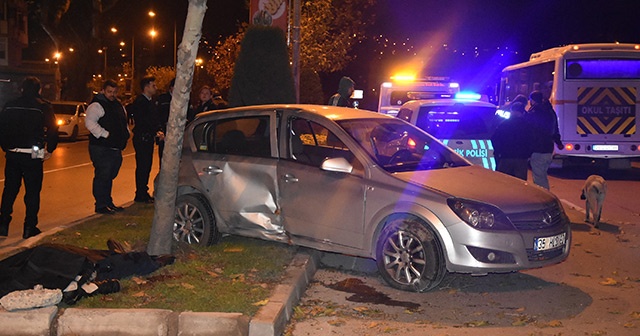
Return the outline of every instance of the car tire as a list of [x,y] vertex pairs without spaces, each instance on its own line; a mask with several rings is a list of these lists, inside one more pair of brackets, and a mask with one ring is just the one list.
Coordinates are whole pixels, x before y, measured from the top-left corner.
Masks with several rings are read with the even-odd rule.
[[378,270],[382,277],[390,286],[401,290],[422,292],[430,290],[438,286],[447,273],[442,250],[435,233],[425,224],[413,218],[395,218],[388,223],[381,232],[377,242],[376,259]]
[[195,194],[186,194],[178,197],[176,205],[175,217],[173,227],[173,238],[177,241],[195,245],[208,246],[216,243],[220,240],[221,235],[217,228],[215,218],[212,210],[205,198],[203,196]]
[[71,136],[69,138],[70,141],[76,141],[78,136],[79,130],[77,125],[73,128]]

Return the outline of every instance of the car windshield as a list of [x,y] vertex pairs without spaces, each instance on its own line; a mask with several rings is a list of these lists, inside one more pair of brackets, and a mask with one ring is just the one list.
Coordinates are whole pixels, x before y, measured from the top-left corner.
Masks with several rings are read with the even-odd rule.
[[426,106],[420,107],[416,125],[430,134],[439,139],[489,139],[492,135],[500,120],[495,113],[497,108],[493,107],[475,106],[460,104],[444,105]]
[[76,105],[58,104],[53,104],[53,108],[54,114],[74,115],[76,111]]
[[421,170],[437,169],[470,165],[464,159],[432,137],[412,125],[398,119],[377,119],[358,119],[338,121],[339,125],[344,129],[366,150],[373,160],[387,171],[392,173]]

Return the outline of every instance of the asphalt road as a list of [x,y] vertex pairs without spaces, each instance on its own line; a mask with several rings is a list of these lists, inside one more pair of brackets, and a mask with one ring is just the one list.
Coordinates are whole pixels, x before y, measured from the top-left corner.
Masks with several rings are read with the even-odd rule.
[[[54,229],[68,224],[74,221],[94,215],[94,199],[92,195],[92,182],[94,171],[88,152],[88,142],[85,138],[75,142],[60,142],[51,159],[45,161],[43,186],[41,194],[41,206],[39,214],[39,228],[43,231]],[[133,145],[130,141],[123,153],[123,163],[118,176],[114,181],[112,196],[116,205],[124,205],[133,201],[135,190],[135,161]],[[13,219],[10,225],[8,238],[0,240],[0,247],[23,243],[22,230],[24,218],[24,186],[15,201]],[[154,154],[154,160],[149,185],[152,193],[153,190],[153,179],[159,170],[157,154]],[[0,158],[0,188],[4,188],[4,154]]]

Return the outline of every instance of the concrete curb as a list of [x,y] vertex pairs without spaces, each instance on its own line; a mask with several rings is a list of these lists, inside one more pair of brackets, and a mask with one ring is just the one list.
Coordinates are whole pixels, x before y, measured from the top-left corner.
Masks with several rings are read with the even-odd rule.
[[161,309],[91,309],[69,308],[60,313],[56,306],[23,311],[9,312],[0,309],[0,335],[25,336],[79,336],[83,335],[164,336],[210,335],[231,336],[272,336],[281,335],[292,314],[293,306],[297,304],[316,271],[320,257],[320,251],[301,249],[295,256],[285,272],[282,283],[275,288],[267,304],[260,309],[253,318],[237,313],[195,312],[177,312]]

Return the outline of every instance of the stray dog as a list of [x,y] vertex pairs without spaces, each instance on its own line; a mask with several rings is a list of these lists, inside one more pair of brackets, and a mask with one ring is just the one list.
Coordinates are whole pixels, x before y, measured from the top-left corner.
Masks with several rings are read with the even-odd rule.
[[591,175],[586,180],[582,190],[581,199],[586,201],[586,214],[585,221],[589,223],[590,211],[592,216],[592,222],[595,228],[598,228],[601,216],[602,209],[606,194],[607,187],[605,179],[598,175]]

